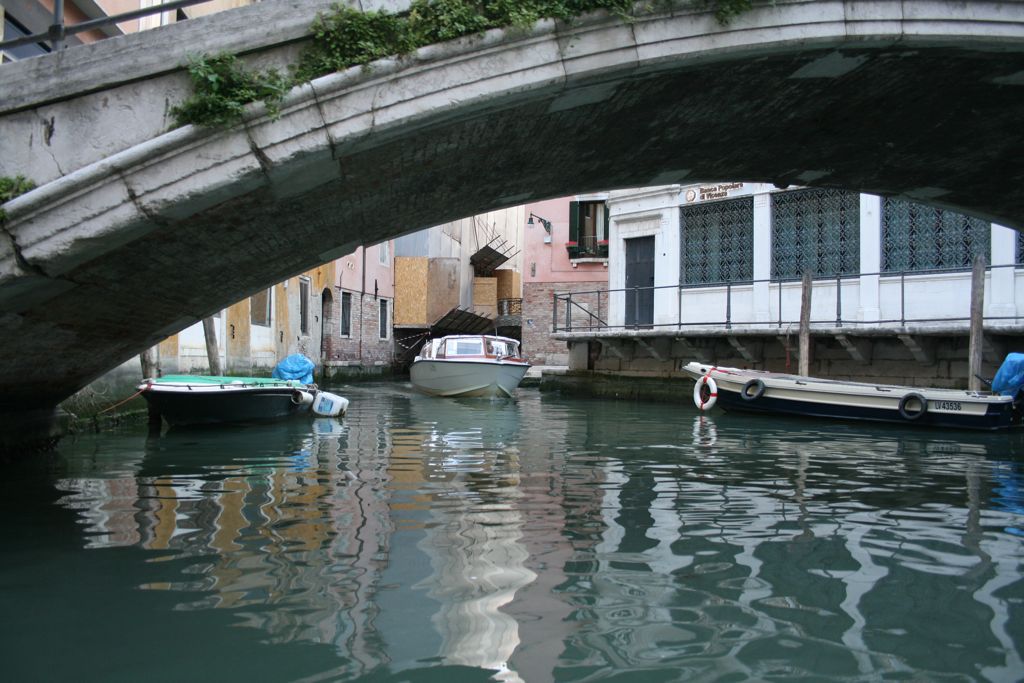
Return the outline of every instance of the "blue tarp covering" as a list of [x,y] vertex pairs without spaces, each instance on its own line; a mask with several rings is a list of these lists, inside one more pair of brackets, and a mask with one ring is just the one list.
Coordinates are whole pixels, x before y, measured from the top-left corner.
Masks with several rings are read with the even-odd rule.
[[280,361],[274,369],[272,375],[273,378],[290,380],[298,380],[306,384],[313,384],[313,371],[315,367],[314,363],[301,354],[293,354]]
[[992,391],[1003,395],[1014,396],[1024,385],[1024,353],[1009,353],[998,370],[992,382]]

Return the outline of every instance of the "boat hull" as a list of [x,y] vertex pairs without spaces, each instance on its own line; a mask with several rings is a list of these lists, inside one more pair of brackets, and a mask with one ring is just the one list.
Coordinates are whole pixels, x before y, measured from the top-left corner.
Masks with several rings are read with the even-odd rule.
[[410,369],[410,376],[413,386],[419,390],[430,395],[452,397],[512,397],[529,367],[528,363],[507,362],[440,360],[423,359],[414,361]]
[[286,418],[309,410],[308,393],[295,383],[282,383],[277,385],[257,386],[182,384],[162,386],[158,384],[143,385],[142,395],[153,409],[157,412],[172,426],[257,422]]
[[[847,420],[869,421],[938,428],[997,430],[1020,426],[1020,417],[1010,397],[965,391],[839,382],[772,373],[722,368],[691,363],[683,369],[697,381],[710,370],[717,389],[717,405],[725,410],[745,412]],[[920,399],[925,400],[924,410],[920,409]],[[758,381],[764,387],[759,392]]]

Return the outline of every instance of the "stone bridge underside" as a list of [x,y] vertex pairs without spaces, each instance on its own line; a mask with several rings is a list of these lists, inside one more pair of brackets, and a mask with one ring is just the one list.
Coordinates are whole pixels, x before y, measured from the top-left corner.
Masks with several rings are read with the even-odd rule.
[[599,15],[569,27],[543,21],[527,33],[499,32],[422,50],[417,55],[323,78],[292,93],[279,120],[254,110],[244,125],[228,131],[181,128],[59,177],[6,205],[9,218],[0,237],[0,411],[9,416],[35,409],[41,415],[96,377],[164,337],[267,285],[366,244],[489,209],[580,192],[679,182],[739,180],[836,187],[905,196],[963,210],[1015,228],[1024,227],[1024,8],[1020,3],[878,2],[786,2],[756,10],[725,28],[701,13],[645,15],[630,23]]

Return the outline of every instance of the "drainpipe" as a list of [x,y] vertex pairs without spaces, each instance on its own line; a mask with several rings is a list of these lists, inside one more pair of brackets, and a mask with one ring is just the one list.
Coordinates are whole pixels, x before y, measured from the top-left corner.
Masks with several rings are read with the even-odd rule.
[[64,19],[64,0],[56,0],[54,4],[53,13],[53,22],[48,31],[52,51],[56,53],[64,49],[65,32]]
[[360,299],[359,331],[358,350],[358,359],[361,366],[363,361],[362,352],[362,344],[364,320],[364,304],[366,285],[366,247],[362,246],[362,265],[361,276]]

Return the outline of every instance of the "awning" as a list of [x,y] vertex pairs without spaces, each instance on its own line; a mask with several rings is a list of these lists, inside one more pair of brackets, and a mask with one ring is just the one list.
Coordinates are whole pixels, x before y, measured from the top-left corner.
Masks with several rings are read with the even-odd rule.
[[487,316],[481,315],[465,309],[453,308],[430,326],[431,336],[442,336],[452,334],[470,334],[490,332],[494,330],[494,320]]

